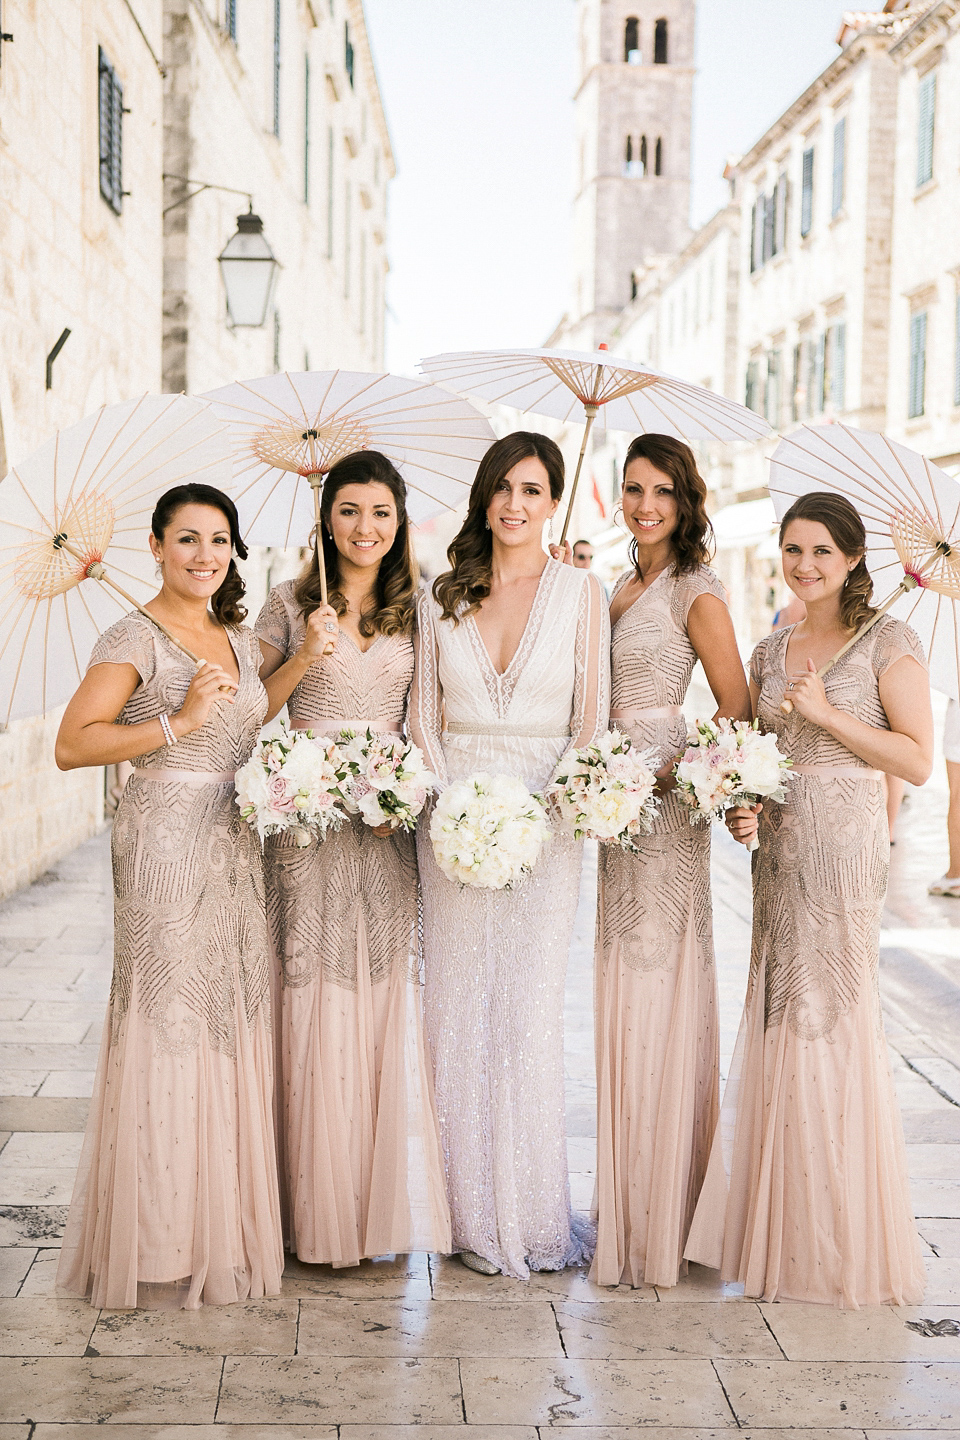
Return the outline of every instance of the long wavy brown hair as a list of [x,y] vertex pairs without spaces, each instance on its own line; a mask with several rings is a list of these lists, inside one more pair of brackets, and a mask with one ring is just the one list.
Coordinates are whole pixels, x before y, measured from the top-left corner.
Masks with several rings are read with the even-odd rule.
[[[670,436],[652,433],[639,435],[631,442],[626,455],[623,472],[625,482],[627,469],[634,460],[644,458],[673,481],[678,520],[670,539],[677,571],[689,572],[709,563],[713,553],[713,530],[706,510],[707,488],[697,468],[696,460],[689,446]],[[629,551],[631,563],[639,570],[639,555],[637,541],[633,538]]]
[[379,565],[370,601],[360,616],[358,627],[363,636],[409,634],[413,627],[415,596],[419,583],[419,570],[413,550],[410,525],[406,507],[406,485],[395,466],[380,451],[364,450],[345,456],[330,469],[321,492],[319,537],[314,533],[313,555],[295,584],[294,597],[306,620],[322,604],[318,544],[322,549],[328,592],[328,602],[340,617],[347,612],[347,602],[340,589],[339,552],[332,537],[330,518],[337,495],[346,485],[380,483],[389,488],[396,505],[399,526],[393,544]]
[[876,614],[876,607],[870,603],[873,592],[873,582],[866,565],[866,532],[862,519],[850,501],[844,497],[830,492],[810,492],[799,497],[784,514],[780,524],[779,543],[782,548],[789,523],[795,520],[804,520],[822,524],[828,531],[834,543],[848,559],[857,559],[857,563],[849,573],[840,595],[840,622],[846,628],[854,632]]
[[[203,505],[220,511],[227,521],[234,555],[245,561],[248,553],[241,534],[238,513],[233,500],[217,488],[198,482],[190,482],[175,487],[165,492],[157,501],[151,520],[151,532],[158,541],[162,541],[178,510],[189,504]],[[224,578],[210,600],[210,608],[216,620],[224,627],[240,626],[248,613],[242,602],[247,587],[232,556]]]
[[446,552],[451,569],[441,574],[433,583],[433,595],[441,609],[443,619],[452,619],[455,624],[478,609],[481,602],[490,594],[492,566],[492,534],[487,523],[487,512],[497,487],[511,469],[523,459],[534,457],[540,460],[547,472],[551,497],[558,502],[564,491],[564,464],[561,451],[554,441],[539,433],[518,431],[509,434],[496,441],[483,456],[470,492],[467,515],[460,530]]

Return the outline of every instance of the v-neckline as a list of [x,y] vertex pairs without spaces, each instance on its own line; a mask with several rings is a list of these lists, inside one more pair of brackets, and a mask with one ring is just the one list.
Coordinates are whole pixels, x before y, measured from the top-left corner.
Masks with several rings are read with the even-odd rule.
[[[155,633],[161,636],[166,643],[185,659],[190,658],[179,641],[175,640],[160,625],[149,612],[143,617],[148,619]],[[235,644],[229,626],[223,625],[223,629],[234,657],[237,667],[237,683],[238,690],[243,681],[243,667],[240,654]]]
[[544,583],[545,578],[552,565],[558,563],[548,558],[540,576],[519,642],[505,669],[501,672],[496,669],[473,613],[467,617],[467,622],[472,625],[475,637],[487,666],[498,682],[502,682],[510,673],[516,661],[523,651]]
[[375,650],[380,641],[386,638],[382,633],[378,633],[373,642],[366,650],[362,649],[350,633],[346,629],[341,629],[339,633],[347,639],[361,658],[364,658]]
[[[646,588],[626,607],[612,624],[614,626],[619,625],[626,616],[643,600],[652,592],[664,576],[675,572],[676,566],[674,561],[659,572]],[[612,599],[616,598],[615,594]]]

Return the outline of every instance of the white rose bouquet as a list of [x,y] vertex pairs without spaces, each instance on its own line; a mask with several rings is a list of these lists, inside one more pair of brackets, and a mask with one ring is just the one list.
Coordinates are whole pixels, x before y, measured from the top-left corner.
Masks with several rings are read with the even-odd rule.
[[260,838],[287,830],[296,830],[297,845],[308,846],[313,830],[323,836],[329,828],[338,828],[344,820],[344,813],[337,803],[341,800],[340,787],[345,775],[345,766],[337,747],[331,739],[315,736],[309,731],[288,731],[282,721],[279,732],[260,741],[248,762],[238,770],[235,779],[236,799],[242,818],[258,831]]
[[[690,807],[692,824],[720,820],[728,809],[753,805],[758,799],[769,798],[781,802],[786,799],[786,782],[792,762],[779,751],[775,734],[759,732],[758,722],[720,720],[716,723],[699,719],[688,737],[688,747],[674,768],[679,798]],[[755,850],[758,843],[755,839],[749,848]]]
[[374,731],[368,728],[364,733],[344,729],[337,737],[337,744],[346,773],[340,788],[344,808],[351,814],[360,814],[367,825],[374,827],[389,824],[395,828],[413,830],[429,795],[435,786],[435,777],[427,770],[423,754],[415,745],[396,734]]
[[517,778],[480,773],[449,785],[438,798],[430,821],[430,836],[437,863],[447,877],[468,886],[493,889],[508,888],[536,864],[543,846],[549,839],[547,809],[541,797],[533,793]]
[[614,841],[627,851],[637,852],[637,836],[650,832],[660,802],[655,794],[657,753],[652,749],[640,751],[634,749],[628,736],[613,728],[596,743],[570,751],[559,763],[546,796],[556,804],[564,823],[578,839],[586,837]]

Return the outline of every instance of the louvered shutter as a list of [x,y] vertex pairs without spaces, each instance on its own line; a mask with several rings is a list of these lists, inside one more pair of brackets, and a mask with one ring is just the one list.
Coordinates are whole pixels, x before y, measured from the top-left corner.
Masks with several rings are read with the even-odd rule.
[[933,149],[935,122],[936,90],[936,71],[925,76],[919,83],[918,94],[917,163],[916,183],[919,188],[933,178]]
[[910,354],[908,416],[914,418],[923,415],[925,395],[925,369],[927,325],[927,313],[923,311],[912,315],[910,325]]
[[814,149],[810,148],[804,151],[802,159],[802,180],[800,230],[801,236],[805,237],[810,231],[812,227],[813,203]]
[[845,141],[846,117],[837,120],[834,129],[832,192],[831,215],[836,216],[843,206],[845,185]]

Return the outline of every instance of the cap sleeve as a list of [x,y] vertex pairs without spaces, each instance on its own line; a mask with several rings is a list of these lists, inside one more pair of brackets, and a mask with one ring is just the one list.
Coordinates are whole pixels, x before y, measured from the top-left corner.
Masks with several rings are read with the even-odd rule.
[[88,669],[100,663],[132,664],[142,680],[146,684],[153,676],[156,669],[155,639],[151,633],[150,622],[141,620],[138,615],[133,614],[122,618],[101,635],[95,644],[88,663]]
[[285,656],[289,656],[291,650],[292,622],[293,582],[285,582],[270,591],[268,597],[257,618],[254,628],[255,636],[277,650]]
[[700,566],[695,572],[681,574],[678,578],[675,595],[679,610],[679,620],[686,629],[689,611],[695,600],[704,594],[713,595],[727,605],[728,599],[726,591],[721,581],[709,567]]
[[751,682],[756,686],[758,690],[762,688],[767,659],[768,637],[764,637],[755,647],[751,656],[749,670]]
[[925,671],[928,667],[927,660],[922,643],[914,630],[908,624],[889,617],[879,628],[879,633],[873,651],[873,664],[874,672],[878,679],[897,661],[905,656],[910,656],[918,661]]

